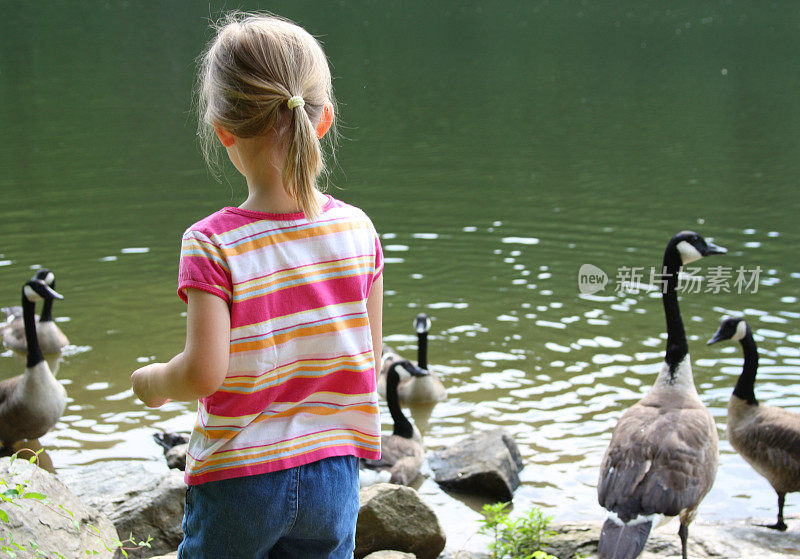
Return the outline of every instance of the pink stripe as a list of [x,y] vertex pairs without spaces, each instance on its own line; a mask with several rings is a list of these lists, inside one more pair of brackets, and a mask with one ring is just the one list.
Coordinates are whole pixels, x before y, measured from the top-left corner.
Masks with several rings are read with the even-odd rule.
[[319,392],[334,392],[346,395],[356,395],[372,392],[375,388],[375,378],[374,369],[363,371],[355,371],[351,369],[340,369],[329,373],[311,382],[305,378],[290,378],[279,386],[265,389],[249,394],[219,391],[206,398],[206,407],[212,415],[223,417],[235,417],[262,413],[274,402],[285,402],[289,403],[300,402]]
[[364,282],[369,278],[365,276],[352,276],[344,278],[335,278],[314,283],[290,287],[261,296],[237,303],[233,306],[231,318],[231,328],[237,328],[262,322],[266,316],[276,318],[336,304],[358,302],[363,301]]

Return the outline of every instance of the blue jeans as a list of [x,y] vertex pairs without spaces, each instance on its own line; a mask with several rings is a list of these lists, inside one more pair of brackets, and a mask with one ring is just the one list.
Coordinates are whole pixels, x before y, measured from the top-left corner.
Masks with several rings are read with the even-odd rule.
[[185,536],[178,549],[178,559],[277,559],[352,558],[355,545],[355,530],[359,506],[358,460],[353,455],[329,458],[287,470],[210,482],[188,487],[182,528]]

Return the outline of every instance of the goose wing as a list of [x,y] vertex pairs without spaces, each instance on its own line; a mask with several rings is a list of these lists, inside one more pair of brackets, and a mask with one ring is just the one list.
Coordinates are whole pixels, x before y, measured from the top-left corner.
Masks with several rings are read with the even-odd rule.
[[773,485],[777,484],[787,491],[800,491],[800,414],[776,407],[759,406],[757,415],[754,420],[744,431],[729,435],[732,444],[756,469],[764,474]]
[[11,399],[12,394],[15,392],[22,378],[22,375],[18,375],[4,380],[0,383],[0,416],[2,416],[4,410],[8,409],[8,403]]
[[623,415],[614,431],[611,441],[601,464],[598,486],[598,500],[603,507],[614,512],[625,522],[642,515],[659,514],[674,516],[684,509],[695,507],[710,489],[716,474],[718,441],[714,421],[707,409],[698,402],[696,406],[674,408],[636,403]]

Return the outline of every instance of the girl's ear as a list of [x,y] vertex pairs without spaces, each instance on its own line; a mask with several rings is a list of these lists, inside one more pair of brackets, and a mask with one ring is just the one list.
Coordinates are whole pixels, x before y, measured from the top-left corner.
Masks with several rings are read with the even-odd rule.
[[329,102],[326,102],[323,108],[321,117],[316,129],[318,139],[322,139],[332,126],[334,115],[333,105]]
[[219,139],[223,146],[227,148],[232,146],[235,142],[235,138],[233,134],[228,131],[220,126],[215,124],[214,127],[216,133]]

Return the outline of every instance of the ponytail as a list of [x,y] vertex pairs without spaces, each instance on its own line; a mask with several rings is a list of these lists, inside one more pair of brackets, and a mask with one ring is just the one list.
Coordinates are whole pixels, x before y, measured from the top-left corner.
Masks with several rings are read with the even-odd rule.
[[287,138],[286,156],[282,170],[282,179],[288,193],[303,211],[308,221],[314,221],[319,216],[320,208],[314,192],[320,189],[315,182],[322,171],[324,166],[321,148],[316,132],[310,117],[304,107],[305,103],[294,106],[289,102],[298,98],[303,102],[302,96],[294,96],[287,101],[287,105],[292,113]]

